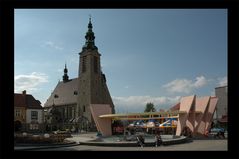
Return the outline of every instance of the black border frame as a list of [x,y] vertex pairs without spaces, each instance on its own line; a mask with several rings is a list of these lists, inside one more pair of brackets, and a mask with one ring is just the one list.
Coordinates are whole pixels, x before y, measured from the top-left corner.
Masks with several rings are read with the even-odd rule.
[[[237,118],[239,114],[238,107],[239,107],[238,96],[238,68],[239,68],[236,54],[239,53],[238,47],[239,35],[238,31],[239,27],[238,23],[239,15],[239,3],[235,0],[196,0],[192,1],[188,0],[129,0],[128,1],[122,0],[100,0],[52,0],[2,0],[0,3],[0,15],[1,41],[0,45],[1,51],[0,53],[1,57],[0,87],[1,93],[0,117],[1,151],[0,153],[2,158],[82,158],[147,158],[151,157],[158,158],[220,158],[239,158],[238,135],[239,136]],[[185,9],[216,8],[223,8],[228,9],[228,89],[228,100],[229,124],[228,151],[183,151],[161,152],[117,152],[96,152],[92,153],[86,152],[51,152],[15,151],[13,149],[13,114],[14,76],[14,9],[19,9],[22,8],[28,9],[47,8],[67,8],[71,9],[92,8],[112,9],[116,8],[143,8],[155,8],[164,9],[168,8],[173,9],[181,8]]]

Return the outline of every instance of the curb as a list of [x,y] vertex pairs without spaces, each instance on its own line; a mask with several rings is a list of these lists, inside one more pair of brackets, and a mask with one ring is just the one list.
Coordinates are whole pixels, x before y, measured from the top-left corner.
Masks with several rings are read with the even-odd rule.
[[[31,150],[40,149],[56,148],[61,147],[67,147],[74,146],[78,146],[79,144],[75,142],[71,142],[69,143],[58,144],[44,145],[36,145],[30,144],[32,145],[28,144],[19,144],[15,146],[14,145],[14,150],[17,151]],[[19,148],[20,147],[22,148]]]
[[[103,142],[105,143],[101,142],[91,142],[93,141],[85,142],[81,142],[80,140],[79,144],[81,145],[96,146],[104,146],[121,147],[133,147],[138,146],[137,142]],[[166,146],[169,145],[180,144],[185,143],[189,141],[189,139],[185,137],[185,138],[176,139],[172,140],[167,140],[163,141],[162,145]],[[153,142],[145,142],[145,146],[153,146],[156,144]]]

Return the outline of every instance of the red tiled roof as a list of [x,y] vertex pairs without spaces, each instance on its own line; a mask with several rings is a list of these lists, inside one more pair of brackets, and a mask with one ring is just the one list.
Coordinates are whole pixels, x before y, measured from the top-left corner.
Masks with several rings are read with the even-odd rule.
[[26,95],[26,100],[27,108],[32,108],[41,109],[42,107],[40,101],[35,99],[32,95]]
[[40,101],[35,99],[32,95],[26,94],[27,95],[21,94],[14,94],[14,107],[24,107],[29,108],[42,109],[42,107]]
[[14,107],[26,107],[26,104],[25,99],[23,94],[14,94]]
[[172,111],[175,111],[180,109],[180,103],[178,103],[169,109]]

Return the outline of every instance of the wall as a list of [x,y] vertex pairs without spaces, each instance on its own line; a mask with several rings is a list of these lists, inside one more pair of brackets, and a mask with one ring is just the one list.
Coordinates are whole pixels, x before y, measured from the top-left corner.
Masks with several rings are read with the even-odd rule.
[[219,87],[215,88],[215,94],[218,99],[217,105],[216,107],[216,111],[217,117],[219,120],[222,116],[223,115],[227,115],[227,106],[228,108],[227,99],[228,98],[227,91],[227,86],[223,87]]
[[[25,123],[26,121],[26,112],[25,107],[14,107],[14,121],[18,121],[17,120],[21,122],[21,123]],[[20,112],[20,116],[16,116],[16,110],[19,110]]]
[[37,111],[38,113],[38,118],[37,122],[39,123],[43,123],[43,109],[27,109],[26,112],[26,123],[31,123],[32,119],[31,121],[31,111]]

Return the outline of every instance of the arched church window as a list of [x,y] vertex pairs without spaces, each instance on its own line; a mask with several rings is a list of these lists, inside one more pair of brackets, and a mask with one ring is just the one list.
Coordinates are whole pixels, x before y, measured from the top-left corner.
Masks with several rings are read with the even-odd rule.
[[86,111],[85,106],[84,104],[83,108],[83,112],[85,112]]

